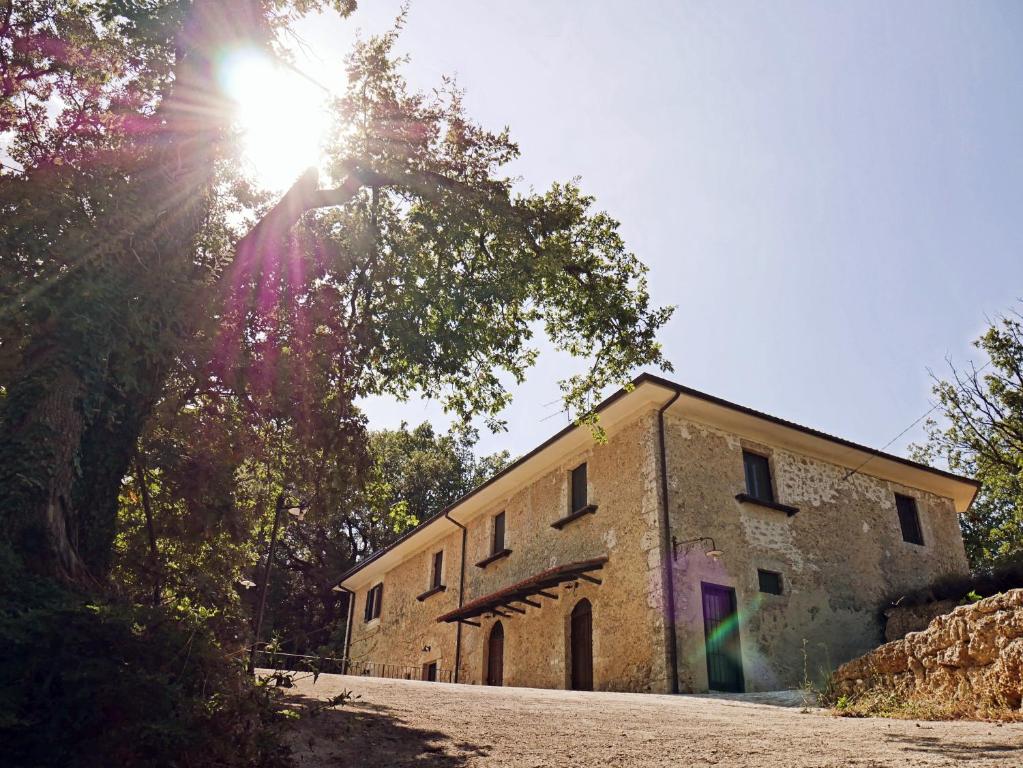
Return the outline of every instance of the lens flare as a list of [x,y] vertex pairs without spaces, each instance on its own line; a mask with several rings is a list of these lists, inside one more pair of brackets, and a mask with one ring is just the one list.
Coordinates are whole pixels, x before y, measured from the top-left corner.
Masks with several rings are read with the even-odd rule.
[[323,142],[329,126],[328,97],[324,91],[292,69],[255,50],[241,49],[225,53],[219,62],[218,73],[221,86],[226,94],[235,104],[236,119],[243,143],[243,159],[256,182],[268,189],[277,190],[289,187],[306,168],[319,166],[322,158]]

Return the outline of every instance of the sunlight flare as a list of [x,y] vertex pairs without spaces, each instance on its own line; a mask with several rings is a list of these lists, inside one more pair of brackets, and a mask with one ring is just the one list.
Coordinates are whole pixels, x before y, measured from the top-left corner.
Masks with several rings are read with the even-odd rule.
[[220,61],[219,76],[224,92],[235,102],[236,118],[243,144],[243,160],[257,183],[268,189],[277,190],[289,187],[306,168],[320,166],[323,153],[323,144],[329,125],[329,94],[293,69],[252,48],[228,52]]

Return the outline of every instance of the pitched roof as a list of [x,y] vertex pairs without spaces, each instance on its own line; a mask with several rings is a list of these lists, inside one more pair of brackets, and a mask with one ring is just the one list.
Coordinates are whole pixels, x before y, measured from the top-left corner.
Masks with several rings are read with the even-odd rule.
[[[801,435],[853,451],[858,460],[849,474],[854,474],[876,459],[972,488],[968,495],[962,494],[957,500],[958,511],[965,511],[980,485],[978,481],[869,447],[744,406],[723,399],[677,383],[653,374],[643,373],[633,380],[629,388],[619,389],[596,406],[594,411],[599,414],[632,395],[643,385],[651,385],[674,394],[668,402],[673,402],[678,398],[702,404],[721,413],[727,412],[743,418],[781,427]],[[588,427],[570,424],[484,482],[397,539],[388,546],[374,553],[358,563],[340,578],[339,583],[344,582],[438,521],[446,517],[499,481],[516,472],[532,459],[577,430]],[[959,502],[964,498],[969,498],[965,504]]]

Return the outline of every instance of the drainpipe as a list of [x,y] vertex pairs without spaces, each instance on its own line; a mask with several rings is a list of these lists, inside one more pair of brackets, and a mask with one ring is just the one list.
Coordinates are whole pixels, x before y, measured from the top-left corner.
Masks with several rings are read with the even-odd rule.
[[[467,536],[467,528],[450,517],[450,512],[445,512],[444,517],[450,522],[461,529],[461,549],[459,582],[458,603],[458,608],[463,607],[464,589],[465,563]],[[462,624],[460,621],[456,623],[456,643],[454,669],[454,683],[459,683],[459,675],[461,655]]]
[[671,551],[671,532],[669,502],[669,490],[667,470],[666,443],[664,421],[664,413],[682,394],[679,389],[667,403],[658,410],[658,421],[661,497],[660,502],[661,544],[663,571],[666,575],[667,627],[668,652],[671,676],[671,693],[679,694],[678,657],[677,640],[674,567]]
[[355,598],[355,592],[338,584],[339,589],[347,593],[349,597],[348,602],[348,616],[346,624],[346,628],[345,637],[343,645],[342,668],[342,674],[347,674],[349,666],[349,659],[351,638],[352,624],[354,616]]

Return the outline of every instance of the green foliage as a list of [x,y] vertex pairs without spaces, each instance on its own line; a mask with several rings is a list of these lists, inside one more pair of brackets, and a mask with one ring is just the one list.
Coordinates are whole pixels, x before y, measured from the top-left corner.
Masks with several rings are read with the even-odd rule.
[[950,378],[936,382],[934,391],[942,408],[944,419],[940,422],[928,421],[928,438],[924,446],[914,446],[916,458],[926,461],[942,458],[952,470],[977,478],[983,484],[971,508],[960,518],[970,565],[977,571],[1023,559],[1023,325],[1018,313],[996,320],[974,344],[990,358],[990,364],[981,369],[973,367],[964,371],[952,367]]
[[202,616],[179,607],[172,612],[88,598],[22,572],[6,552],[0,567],[0,642],[6,650],[0,659],[0,741],[4,746],[4,764],[14,766],[60,765],[70,768],[102,768],[113,765],[152,766],[285,766],[286,753],[279,744],[279,708],[273,688],[254,688],[238,662],[228,660],[214,642]]

